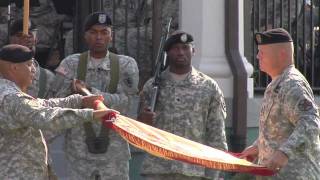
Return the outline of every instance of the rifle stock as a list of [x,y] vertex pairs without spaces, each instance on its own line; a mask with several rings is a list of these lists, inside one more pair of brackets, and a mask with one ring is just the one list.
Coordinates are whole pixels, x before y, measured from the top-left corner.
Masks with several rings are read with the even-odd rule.
[[163,51],[165,42],[168,38],[171,24],[172,18],[169,18],[164,34],[161,37],[160,43],[157,55],[156,62],[156,66],[154,76],[153,86],[152,93],[152,97],[150,105],[150,109],[153,113],[154,112],[158,95],[159,91],[160,79],[161,72],[166,68],[166,62],[167,56],[166,52]]

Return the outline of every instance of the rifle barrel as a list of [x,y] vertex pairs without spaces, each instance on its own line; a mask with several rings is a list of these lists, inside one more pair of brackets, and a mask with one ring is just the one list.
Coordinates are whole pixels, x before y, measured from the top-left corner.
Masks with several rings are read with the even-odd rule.
[[151,102],[150,103],[150,108],[152,112],[154,112],[157,99],[159,91],[160,77],[161,73],[164,69],[166,66],[166,60],[167,56],[163,49],[164,47],[165,42],[167,39],[168,38],[171,24],[172,18],[169,18],[165,32],[162,36],[161,38],[159,47],[156,60],[156,66],[154,74],[154,78]]

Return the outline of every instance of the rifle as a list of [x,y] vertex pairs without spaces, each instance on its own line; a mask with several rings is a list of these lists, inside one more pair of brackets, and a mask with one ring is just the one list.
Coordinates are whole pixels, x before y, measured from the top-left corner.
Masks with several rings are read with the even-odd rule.
[[168,38],[171,24],[172,18],[169,18],[164,34],[161,37],[160,43],[157,55],[156,62],[156,66],[154,76],[153,87],[152,92],[152,96],[150,108],[152,112],[154,112],[157,99],[158,95],[159,88],[160,82],[160,76],[163,70],[167,67],[166,64],[167,55],[165,51],[164,53],[164,44],[165,42]]

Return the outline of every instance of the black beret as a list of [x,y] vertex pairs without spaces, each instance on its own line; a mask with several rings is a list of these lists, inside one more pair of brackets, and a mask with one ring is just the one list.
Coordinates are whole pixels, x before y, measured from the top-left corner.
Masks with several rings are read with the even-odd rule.
[[[15,34],[23,31],[23,20],[21,19],[19,19],[15,21],[10,25],[10,36],[16,35]],[[35,24],[31,21],[29,21],[29,30],[33,30],[37,28],[36,27]]]
[[267,31],[261,32],[256,33],[255,36],[255,40],[257,44],[258,45],[271,44],[276,43],[280,43],[291,42],[293,41],[291,36],[285,29],[281,28],[275,28],[277,29],[272,29]]
[[189,34],[185,32],[181,31],[180,33],[180,31],[177,33],[174,32],[166,41],[164,45],[164,51],[168,51],[171,47],[173,44],[180,43],[192,43],[193,41],[193,39],[192,35]]
[[112,22],[111,19],[106,13],[102,12],[97,12],[90,14],[86,19],[84,26],[84,31],[86,31],[90,29],[93,25],[99,25],[112,26]]
[[0,50],[0,60],[6,61],[14,63],[21,63],[32,59],[34,55],[32,50],[31,50],[27,47],[21,45],[15,44],[8,44],[10,45],[3,46]]

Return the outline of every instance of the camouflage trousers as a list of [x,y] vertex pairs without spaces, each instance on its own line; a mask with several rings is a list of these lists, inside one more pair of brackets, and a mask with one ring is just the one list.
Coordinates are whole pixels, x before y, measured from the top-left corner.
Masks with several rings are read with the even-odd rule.
[[121,166],[123,165],[127,167],[121,167],[118,166],[116,167],[113,165],[104,161],[96,161],[73,159],[71,164],[69,160],[68,163],[68,180],[129,180],[129,163],[121,163]]

